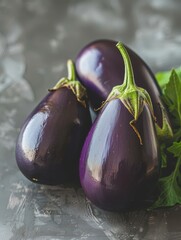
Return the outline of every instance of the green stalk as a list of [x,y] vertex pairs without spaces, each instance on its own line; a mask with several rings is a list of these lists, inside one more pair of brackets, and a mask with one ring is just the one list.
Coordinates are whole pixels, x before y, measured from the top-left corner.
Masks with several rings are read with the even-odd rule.
[[116,46],[119,50],[123,58],[124,63],[125,67],[125,72],[123,84],[127,85],[126,86],[131,88],[133,86],[135,87],[136,86],[134,78],[133,70],[130,58],[124,46],[119,41]]
[[76,81],[76,77],[74,64],[72,60],[69,59],[67,62],[68,77],[69,80],[72,81]]

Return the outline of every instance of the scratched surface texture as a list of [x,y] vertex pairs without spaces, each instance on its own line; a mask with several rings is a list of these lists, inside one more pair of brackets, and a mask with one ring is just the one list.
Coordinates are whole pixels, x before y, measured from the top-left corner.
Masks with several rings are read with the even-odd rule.
[[0,240],[96,240],[140,240],[177,240],[181,239],[181,207],[178,206],[170,209],[149,212],[143,211],[136,211],[119,214],[102,211],[91,205],[84,195],[81,189],[60,186],[52,187],[36,185],[26,180],[17,168],[14,155],[16,138],[22,123],[27,115],[47,92],[48,88],[54,85],[57,80],[66,74],[66,62],[68,58],[74,59],[81,47],[92,40],[100,38],[106,38],[121,40],[134,49],[148,62],[154,72],[167,69],[174,66],[178,66],[181,62],[181,39],[180,18],[181,0],[140,0],[136,1],[116,0],[94,0],[90,1],[80,0],[69,0],[65,1],[51,0],[0,0]]

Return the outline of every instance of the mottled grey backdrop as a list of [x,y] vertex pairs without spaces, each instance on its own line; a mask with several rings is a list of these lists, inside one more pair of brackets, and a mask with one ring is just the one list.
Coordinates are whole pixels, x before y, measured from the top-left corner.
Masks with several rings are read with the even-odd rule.
[[181,208],[177,207],[170,209],[151,212],[139,211],[119,214],[104,212],[92,206],[86,199],[81,189],[42,186],[33,184],[24,178],[17,168],[14,154],[16,138],[20,127],[26,116],[46,93],[48,88],[54,85],[57,80],[66,74],[66,62],[68,58],[74,59],[79,50],[90,41],[100,38],[107,38],[123,41],[141,55],[148,63],[154,72],[181,65],[181,0],[140,0],[136,1],[122,0],[66,0],[62,1],[54,0],[0,0],[0,140],[0,240],[117,240],[137,240],[141,239],[148,240],[181,240]]

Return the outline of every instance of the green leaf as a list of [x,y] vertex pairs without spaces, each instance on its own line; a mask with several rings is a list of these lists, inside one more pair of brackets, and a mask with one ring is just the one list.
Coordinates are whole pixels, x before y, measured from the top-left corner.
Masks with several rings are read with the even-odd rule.
[[161,158],[162,162],[161,160],[161,166],[162,168],[166,168],[167,166],[167,156],[165,152],[166,146],[164,142],[162,145],[161,143],[160,150],[161,154]]
[[157,199],[155,203],[152,205],[150,209],[153,209],[163,207],[169,207],[173,206],[177,204],[181,204],[181,142],[174,142],[172,146],[168,148],[168,152],[169,151],[176,157],[178,157],[178,159],[174,172],[172,172],[169,176],[161,178],[160,179],[158,183],[159,191],[160,189],[160,194]]
[[176,71],[173,69],[170,76],[169,81],[166,85],[165,87],[164,94],[163,98],[165,102],[168,107],[170,112],[175,118],[176,125],[177,125],[181,126],[181,79],[178,75]]
[[168,151],[172,153],[174,156],[175,157],[181,158],[181,141],[179,142],[174,142],[173,145],[168,148]]
[[181,67],[177,68],[175,70],[177,73],[180,79],[181,77]]
[[156,74],[156,78],[159,85],[162,90],[163,91],[166,85],[169,81],[170,73],[170,71],[166,71],[164,72],[159,72]]
[[181,181],[180,183],[176,181],[176,177],[174,177],[174,173],[172,173],[172,174],[159,180],[159,187],[161,190],[160,194],[158,198],[154,204],[152,205],[150,209],[152,209],[164,207],[169,207],[173,206],[177,204],[181,204]]
[[[170,71],[158,72],[155,76],[158,83],[162,91],[164,91],[166,85],[169,81],[170,76],[171,72],[171,69]],[[180,79],[181,77],[181,67],[177,68],[175,70],[177,73]]]
[[161,145],[161,149],[162,167],[167,167],[167,161],[172,161],[172,157],[170,160],[165,152],[171,152],[176,159],[176,165],[174,171],[168,176],[160,178],[158,183],[159,195],[157,199],[150,209],[153,209],[163,207],[169,207],[173,206],[177,204],[181,204],[181,140],[180,142],[181,136],[181,68],[178,69],[166,72],[158,73],[156,76],[159,85],[160,85],[163,95],[163,99],[171,115],[173,121],[172,122],[174,128],[173,130],[174,134],[173,138],[175,142],[171,146],[167,148],[168,144],[164,143]]
[[172,121],[172,129],[174,133],[174,138],[173,136],[174,141],[179,141],[181,138],[181,93],[180,95],[181,87],[181,66],[180,68],[174,69],[170,71],[162,72],[156,74],[157,81],[161,88],[162,94],[162,98],[165,104],[171,115]]

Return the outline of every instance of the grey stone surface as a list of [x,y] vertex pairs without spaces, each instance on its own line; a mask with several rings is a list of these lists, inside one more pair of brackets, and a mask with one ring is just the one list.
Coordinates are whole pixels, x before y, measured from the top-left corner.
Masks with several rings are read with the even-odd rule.
[[0,240],[97,240],[141,240],[177,240],[181,239],[181,207],[178,206],[167,210],[159,210],[150,212],[140,211],[129,212],[120,214],[114,213],[109,213],[93,207],[85,197],[81,189],[58,187],[51,187],[36,185],[26,180],[17,168],[14,151],[16,139],[21,125],[28,114],[46,93],[48,88],[54,85],[57,80],[66,74],[66,61],[70,58],[74,59],[79,50],[90,41],[101,38],[107,38],[123,41],[141,55],[148,63],[154,72],[181,65],[181,43],[180,18],[181,0],[140,0],[136,1],[122,0],[88,0],[65,0],[61,1],[55,0],[0,0],[0,128]]

